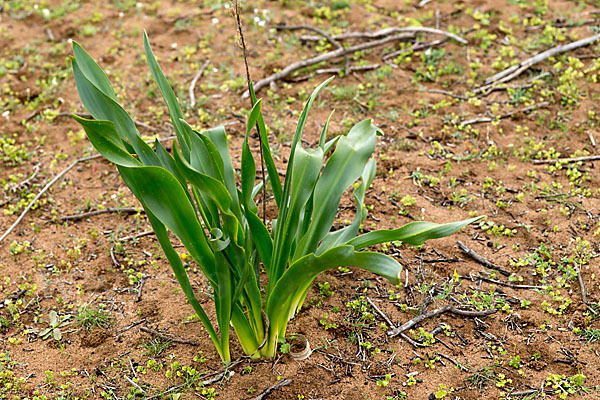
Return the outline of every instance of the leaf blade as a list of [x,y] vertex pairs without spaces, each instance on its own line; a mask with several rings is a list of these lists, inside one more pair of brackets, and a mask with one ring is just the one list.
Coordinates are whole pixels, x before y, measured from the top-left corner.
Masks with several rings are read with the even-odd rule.
[[419,245],[423,243],[427,240],[445,237],[476,221],[480,220],[484,216],[480,216],[465,220],[443,224],[439,224],[431,222],[419,221],[412,222],[394,230],[381,230],[367,233],[356,237],[346,243],[353,246],[358,250],[377,244],[397,240],[403,241],[412,245]]

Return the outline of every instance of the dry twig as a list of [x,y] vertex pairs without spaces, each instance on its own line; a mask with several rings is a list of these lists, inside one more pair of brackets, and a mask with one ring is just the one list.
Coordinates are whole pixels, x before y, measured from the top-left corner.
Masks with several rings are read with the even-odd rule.
[[464,100],[468,100],[468,98],[469,97],[465,96],[458,95],[448,91],[436,89],[431,89],[427,90],[428,93],[432,93],[445,95],[450,97],[459,99]]
[[521,289],[542,290],[544,286],[528,285],[514,284],[507,282],[500,281],[489,278],[479,275],[469,276],[470,280],[481,280],[486,282],[495,284],[501,286],[508,287],[514,289]]
[[[597,19],[588,19],[572,23],[555,23],[551,24],[552,27],[557,28],[575,28],[583,26],[592,24],[597,25],[600,21]],[[545,29],[547,25],[545,24],[543,25],[536,25],[530,26],[525,28],[525,31],[530,31],[542,29]]]
[[32,208],[45,192],[49,190],[50,187],[60,179],[68,172],[81,162],[90,160],[101,157],[99,155],[94,155],[92,156],[80,158],[76,160],[54,177],[35,197],[28,205],[25,209],[20,215],[17,219],[0,238],[0,242],[5,239],[22,220],[25,216]]
[[[342,44],[333,37],[322,30],[318,28],[308,25],[276,25],[274,29],[281,30],[292,30],[290,31],[299,30],[303,30],[301,29],[312,31],[316,33],[324,38],[330,43],[338,49],[343,49]],[[346,77],[349,73],[349,62],[347,56],[348,55],[344,55],[344,70]],[[337,74],[337,71],[333,72]]]
[[119,241],[127,241],[140,238],[141,237],[152,235],[155,232],[152,230],[148,230],[150,231],[146,231],[136,234],[127,236],[117,239]]
[[468,368],[450,357],[442,353],[439,353],[438,351],[437,355],[438,355],[441,357],[446,359],[454,364],[460,369],[465,372],[469,372],[469,368]]
[[87,212],[84,213],[65,216],[59,218],[60,222],[69,221],[73,221],[78,220],[89,217],[109,213],[121,213],[134,214],[138,212],[146,212],[142,209],[137,209],[133,207],[125,207],[123,208],[109,208]]
[[[441,35],[457,41],[463,44],[468,44],[467,40],[455,34],[438,29],[427,27],[415,26],[413,27],[391,27],[372,32],[348,32],[331,36],[335,40],[360,39],[375,39],[398,33],[409,33],[413,34],[418,33],[427,33]],[[300,39],[306,41],[317,41],[321,38],[314,36],[301,36]]]
[[390,331],[388,331],[388,335],[392,337],[396,336],[411,328],[424,320],[435,316],[441,314],[448,312],[458,315],[468,317],[477,317],[489,315],[494,313],[498,310],[494,309],[479,311],[473,311],[461,310],[456,308],[452,305],[447,305],[417,316],[400,326]]
[[114,266],[118,268],[122,267],[121,266],[121,265],[116,258],[116,257],[114,254],[114,246],[112,246],[109,252]]
[[381,311],[369,297],[366,297],[367,300],[370,304],[380,315],[387,323],[390,328],[392,329],[396,329],[395,325],[389,318],[386,314]]
[[470,257],[482,265],[486,267],[497,271],[503,275],[509,277],[511,273],[497,266],[490,261],[486,258],[480,255],[470,248],[467,245],[460,241],[457,241],[457,244],[461,251],[462,251]]
[[522,109],[516,110],[510,112],[493,118],[491,117],[480,117],[474,118],[463,122],[459,125],[465,126],[480,123],[492,122],[501,119],[505,119],[519,113],[527,113],[546,106],[550,104],[550,102],[541,102],[528,107]]
[[[415,37],[413,33],[401,33],[396,35],[385,37],[381,39],[364,43],[346,48],[337,49],[305,60],[295,62],[289,65],[280,71],[272,75],[257,82],[254,86],[255,93],[271,83],[285,78],[293,72],[299,69],[313,65],[321,62],[326,61],[347,55],[355,52],[377,47],[382,46],[388,43],[400,40],[404,40]],[[249,92],[247,90],[243,96],[245,98],[249,96]]]
[[508,68],[488,78],[484,81],[484,85],[474,90],[474,93],[481,93],[486,91],[494,85],[507,82],[517,77],[522,73],[534,65],[556,55],[586,46],[600,39],[600,34],[597,34],[590,37],[566,44],[561,44],[527,59],[524,61]]
[[150,277],[146,275],[141,278],[139,286],[138,286],[136,298],[135,302],[139,302],[141,301],[142,291],[144,286],[146,282],[149,278]]
[[281,387],[289,385],[291,383],[291,379],[283,379],[267,389],[258,396],[257,396],[252,400],[262,400],[266,398],[271,392]]
[[193,108],[195,105],[196,101],[194,92],[195,90],[196,85],[198,81],[205,71],[208,66],[210,62],[209,58],[203,64],[196,75],[194,77],[191,82],[189,89],[190,105]]
[[[445,38],[439,39],[429,42],[423,43],[414,43],[411,47],[394,51],[383,55],[382,59],[387,62],[389,60],[403,54],[419,50],[430,48],[446,42],[449,38]],[[397,68],[396,64],[390,63],[387,65],[393,66]]]
[[199,346],[199,343],[192,341],[181,339],[175,338],[168,335],[163,334],[159,332],[144,326],[143,326],[139,328],[141,332],[142,331],[161,338],[175,343],[192,345],[195,346]]
[[[307,80],[311,78],[312,76],[320,74],[336,74],[340,72],[340,68],[332,68],[328,68],[318,69],[311,73],[303,76],[293,78],[288,81],[295,82],[299,82]],[[370,65],[350,66],[348,67],[348,71],[344,73],[350,73],[358,71],[365,71],[378,69],[380,66],[380,64],[368,64]]]
[[578,281],[580,286],[581,294],[583,303],[587,305],[587,295],[585,285],[582,277],[581,272],[579,265],[575,262],[575,267],[577,274]]
[[24,188],[25,187],[36,177],[40,170],[40,163],[38,163],[34,165],[34,170],[32,174],[26,179],[18,184],[10,185],[8,190],[14,193],[20,188]]
[[593,161],[600,160],[600,155],[596,155],[592,156],[587,156],[575,158],[562,158],[558,159],[540,160],[533,160],[534,165],[535,164],[553,164],[558,162],[562,162],[571,163],[580,162]]

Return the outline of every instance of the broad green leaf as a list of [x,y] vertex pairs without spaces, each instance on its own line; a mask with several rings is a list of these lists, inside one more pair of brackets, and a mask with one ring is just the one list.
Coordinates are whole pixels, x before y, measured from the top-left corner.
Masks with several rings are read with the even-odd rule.
[[217,285],[213,287],[214,291],[214,296],[215,306],[220,333],[220,339],[221,345],[228,354],[229,352],[229,326],[231,318],[231,313],[233,293],[233,279],[230,269],[225,265],[226,261],[221,252],[217,252],[215,255],[215,261],[217,281]]
[[[325,142],[329,125],[331,119],[335,111],[334,109],[330,114],[322,130],[322,132],[319,141],[319,147],[325,150]],[[328,152],[324,151],[325,155]]]
[[256,337],[256,333],[249,322],[242,308],[237,303],[233,307],[231,321],[237,336],[245,354],[251,356],[251,358],[256,358],[260,357],[260,353],[257,351],[260,344]]
[[[242,234],[239,222],[241,219],[236,216],[232,210],[233,201],[229,192],[225,186],[221,181],[203,173],[197,170],[187,163],[181,154],[178,147],[174,146],[175,159],[178,167],[193,186],[201,195],[203,200],[199,206],[210,214],[209,228],[227,228],[227,235],[231,240],[236,241],[239,235]],[[196,139],[192,139],[192,148],[194,145]],[[224,224],[221,227],[219,215]],[[203,213],[203,218],[207,215]]]
[[[297,148],[297,144],[300,142],[307,119],[311,108],[318,95],[323,89],[334,78],[333,76],[316,87],[305,105],[298,122],[291,144],[291,150],[286,171],[286,178],[283,189],[282,200],[286,201],[290,194],[290,186],[293,176],[294,155]],[[279,214],[283,213],[283,217],[285,217],[286,208],[284,203]]]
[[342,136],[336,136],[336,137],[326,142],[324,146],[324,154],[327,155],[331,149],[339,140]]
[[[223,177],[224,167],[218,151],[211,139],[206,136],[191,129],[190,126],[191,151],[190,164],[193,168],[218,180],[223,181]],[[184,126],[189,126],[184,121]]]
[[308,115],[312,107],[313,102],[314,102],[319,94],[334,78],[334,75],[323,82],[318,86],[314,90],[306,104],[299,119],[294,136],[292,140],[292,150],[299,143],[303,133],[304,128],[308,119]]
[[352,246],[343,245],[333,248],[318,256],[311,254],[305,256],[297,260],[288,268],[277,282],[268,297],[265,309],[271,325],[270,332],[271,340],[277,340],[277,336],[286,323],[292,307],[295,303],[294,299],[303,295],[303,289],[307,282],[311,282],[319,274],[329,269],[341,266],[352,266],[362,268],[382,276],[395,284],[399,282],[399,277],[402,267],[396,260],[384,254],[372,252],[356,252]]
[[243,302],[247,310],[247,318],[255,334],[256,341],[261,344],[266,336],[265,327],[263,321],[264,314],[263,309],[263,298],[260,290],[259,283],[260,278],[258,274],[251,273],[244,287],[243,297],[244,297]]
[[266,271],[271,269],[271,264],[273,248],[273,242],[267,229],[263,223],[257,215],[251,211],[246,210],[245,216],[253,239],[254,244],[259,254]]
[[82,72],[87,78],[91,82],[107,96],[116,101],[116,96],[113,88],[108,78],[104,72],[92,58],[77,42],[73,41],[73,50],[74,56]]
[[256,176],[256,165],[251,151],[248,142],[249,135],[257,121],[261,111],[262,100],[258,100],[254,105],[250,113],[247,125],[246,133],[242,145],[242,153],[241,184],[243,204],[246,209],[248,209],[252,201],[252,191],[255,184]]
[[[233,201],[227,189],[222,182],[197,170],[184,160],[177,146],[174,149],[175,159],[179,168],[196,190],[202,194],[204,201],[200,203],[211,215],[211,228],[220,228],[219,216],[221,216],[223,223],[223,227],[227,229],[228,237],[235,242],[240,234],[239,218],[233,214],[231,208]],[[191,142],[194,143],[194,138]]]
[[343,193],[350,185],[356,181],[363,171],[367,162],[374,150],[375,146],[377,128],[368,120],[364,120],[355,125],[346,136],[339,139],[335,150],[325,167],[314,189],[313,206],[313,212],[308,230],[298,245],[294,260],[316,251],[317,245],[330,229],[334,220]]
[[[272,188],[274,197],[278,208],[281,208],[282,186],[278,171],[273,159],[267,135],[266,128],[263,118],[262,113],[259,113],[258,120],[259,132],[262,148],[265,165],[267,169],[268,175]],[[250,86],[250,92],[253,105],[257,102],[256,96],[251,81]]]
[[345,243],[356,236],[360,227],[360,225],[367,216],[367,212],[364,203],[365,193],[367,188],[370,187],[375,176],[376,170],[376,163],[374,159],[370,159],[365,168],[361,176],[361,182],[358,187],[354,190],[354,196],[357,208],[355,218],[351,224],[337,231],[327,233],[318,248],[315,254],[319,255],[328,249]]
[[316,150],[305,149],[298,143],[296,147],[293,169],[294,173],[291,178],[290,193],[290,200],[285,219],[279,221],[279,228],[275,236],[275,242],[273,266],[274,270],[269,275],[270,280],[277,280],[282,274],[288,262],[289,257],[292,251],[292,245],[295,240],[304,207],[311,196],[319,175],[323,161],[323,151],[319,146]]
[[[171,155],[167,151],[156,138],[155,145],[156,152],[161,162],[163,167],[173,174],[184,188],[187,188],[187,182],[183,174],[179,169],[175,161]],[[192,199],[187,190],[186,191],[186,195],[188,195],[188,199],[192,202]],[[173,143],[174,148],[178,146],[174,143]]]
[[227,145],[227,139],[223,126],[221,126],[205,131],[204,134],[209,138],[216,148],[222,161],[223,169],[223,176],[224,182],[231,196],[233,201],[231,209],[236,216],[241,220],[241,212],[238,195],[233,166],[229,153]]
[[[291,185],[294,181],[295,152],[302,147],[298,145],[301,139],[304,127],[306,123],[312,105],[320,92],[334,77],[331,77],[319,85],[313,92],[305,105],[300,117],[291,145],[291,151],[289,156],[288,165],[286,169],[286,177],[283,188],[282,201],[279,205],[279,212],[278,219],[279,223],[276,225],[274,238],[283,238],[282,231],[286,226],[282,221],[288,220],[289,205]],[[279,263],[281,262],[279,255],[281,251],[276,248],[279,244],[276,239],[275,244],[276,247],[274,255],[277,259],[274,262],[273,266],[276,271],[280,271]]]
[[179,169],[191,184],[195,186],[197,190],[210,197],[218,204],[219,208],[226,211],[230,209],[232,202],[231,196],[222,182],[195,169],[184,159],[179,150],[178,147],[174,147],[175,162],[176,162]]
[[346,243],[353,246],[358,250],[381,243],[399,240],[412,245],[421,245],[427,240],[445,237],[454,233],[464,227],[483,218],[483,216],[479,216],[471,219],[455,222],[443,224],[439,224],[431,222],[417,221],[409,223],[400,228],[393,230],[380,230],[371,232],[358,236]]
[[222,359],[225,360],[229,358],[229,354],[224,354],[222,348],[221,344],[214,328],[203,308],[195,296],[184,266],[180,257],[171,244],[168,234],[164,226],[154,215],[150,210],[146,209],[145,210],[154,232],[172,268],[176,278],[184,294],[199,317],[214,344]]
[[124,109],[112,99],[105,94],[88,80],[81,70],[76,60],[72,57],[72,64],[78,92],[83,104],[96,120],[108,120],[114,123],[120,138],[125,142],[128,138],[143,164],[159,166],[161,163],[157,156],[152,150],[141,138],[133,121]]
[[119,171],[128,186],[146,209],[150,210],[161,222],[179,238],[211,282],[216,283],[215,262],[214,255],[210,247],[205,233],[197,218],[191,205],[181,185],[174,176],[162,167],[149,166],[132,168],[124,167],[119,167]]
[[189,160],[190,150],[191,145],[189,135],[182,125],[180,120],[184,118],[181,109],[173,91],[161,69],[156,59],[150,46],[146,32],[144,30],[144,45],[147,62],[153,77],[158,86],[161,93],[166,104],[179,142],[183,153],[187,160]]
[[123,144],[115,128],[114,124],[110,121],[84,119],[73,114],[73,118],[82,125],[89,139],[92,144],[100,154],[108,160],[116,164],[131,167],[140,166],[141,162],[124,149]]

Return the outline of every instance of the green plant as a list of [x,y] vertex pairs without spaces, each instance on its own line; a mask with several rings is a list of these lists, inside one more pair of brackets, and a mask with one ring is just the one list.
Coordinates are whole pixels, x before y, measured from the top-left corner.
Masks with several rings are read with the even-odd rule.
[[382,380],[378,380],[377,379],[376,384],[381,387],[386,387],[389,385],[391,378],[391,374],[385,374],[384,378]]
[[71,315],[59,316],[56,311],[52,310],[49,314],[49,327],[40,332],[39,335],[43,340],[45,340],[52,337],[59,342],[62,338],[62,334],[60,328],[65,327],[70,324],[69,319]]
[[142,347],[144,347],[146,351],[144,354],[150,357],[157,357],[161,355],[171,344],[170,340],[157,337],[158,338],[153,338],[147,341],[142,343]]
[[470,385],[468,386],[476,388],[481,391],[482,391],[489,386],[489,384],[495,380],[497,375],[489,366],[487,366],[478,369],[472,373],[466,378],[464,380]]
[[600,340],[600,329],[590,328],[592,327],[587,327],[585,330],[580,332],[580,334],[587,342],[588,343],[594,343]]
[[521,363],[521,359],[519,355],[515,355],[510,358],[509,365],[514,368],[516,369],[520,368]]
[[79,325],[84,327],[88,329],[92,329],[97,327],[106,328],[110,326],[113,320],[113,316],[111,315],[110,311],[105,308],[104,304],[100,304],[100,306],[93,306],[86,304],[80,307],[76,316],[75,317],[75,322]]
[[443,383],[439,385],[439,389],[436,391],[435,396],[436,399],[442,399],[454,391],[454,388],[451,387],[449,388],[444,384]]
[[[229,363],[230,322],[245,353],[253,357],[275,356],[278,340],[285,338],[287,324],[300,308],[314,279],[325,270],[342,266],[360,267],[380,275],[397,284],[402,265],[385,254],[360,250],[376,244],[398,240],[417,246],[429,239],[447,236],[479,218],[441,225],[419,221],[394,230],[380,230],[357,236],[360,225],[366,216],[365,193],[375,176],[376,163],[371,157],[379,130],[368,119],[358,123],[344,136],[325,141],[328,123],[324,127],[316,150],[303,148],[300,140],[314,99],[333,77],[317,87],[304,108],[292,140],[285,182],[281,183],[271,152],[261,111],[261,103],[250,90],[254,105],[249,115],[245,139],[242,145],[240,187],[236,181],[223,126],[199,133],[184,121],[181,109],[151,50],[148,38],[144,35],[146,57],[153,76],[166,102],[178,139],[171,155],[157,140],[154,150],[142,140],[132,119],[117,102],[115,92],[103,71],[79,45],[74,42],[72,63],[77,89],[83,104],[95,119],[74,118],[82,125],[94,147],[107,159],[115,163],[122,178],[141,203],[182,290],[202,322],[222,359]],[[169,240],[167,228],[178,237],[211,284],[219,333],[196,298],[181,259]],[[271,228],[260,218],[254,199],[263,187],[263,181],[256,185],[256,165],[248,143],[248,135],[257,124],[270,185],[278,210],[277,219],[271,221]],[[354,190],[357,212],[353,222],[340,230],[330,232],[343,192],[360,179]],[[261,263],[268,278],[268,286],[260,288]]]

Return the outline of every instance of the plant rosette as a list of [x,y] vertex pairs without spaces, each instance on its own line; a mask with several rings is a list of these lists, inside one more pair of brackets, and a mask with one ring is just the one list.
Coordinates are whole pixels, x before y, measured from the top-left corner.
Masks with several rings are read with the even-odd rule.
[[[237,179],[228,146],[228,138],[222,125],[199,133],[184,120],[181,108],[151,49],[148,38],[144,33],[144,47],[150,71],[166,103],[177,138],[170,154],[157,139],[153,148],[143,141],[133,120],[117,101],[117,97],[106,75],[84,49],[74,42],[72,64],[77,89],[82,102],[94,119],[74,117],[83,127],[92,145],[108,160],[115,164],[123,180],[142,205],[155,234],[185,295],[204,326],[223,361],[230,363],[230,325],[232,326],[245,354],[254,358],[275,356],[279,338],[285,338],[288,321],[299,311],[315,278],[328,269],[348,266],[366,269],[398,285],[402,267],[393,257],[366,249],[371,246],[398,240],[418,246],[427,240],[447,236],[480,218],[444,224],[418,221],[393,230],[380,230],[358,235],[362,223],[366,216],[365,193],[375,177],[376,165],[373,155],[377,136],[383,133],[368,120],[360,121],[345,135],[325,141],[331,115],[324,125],[316,148],[304,148],[301,140],[311,107],[319,93],[334,77],[320,84],[309,98],[301,114],[293,139],[283,183],[273,159],[261,110],[262,100],[257,100],[250,85],[253,102],[241,151],[241,173]],[[214,325],[196,297],[179,254],[174,249],[167,230],[176,235],[211,285],[216,321]],[[277,208],[277,216],[267,224],[259,217],[255,197],[266,188],[256,178],[256,163],[248,143],[249,133],[257,126],[270,188]],[[340,230],[331,231],[344,192],[352,186],[356,206],[354,221]]]

